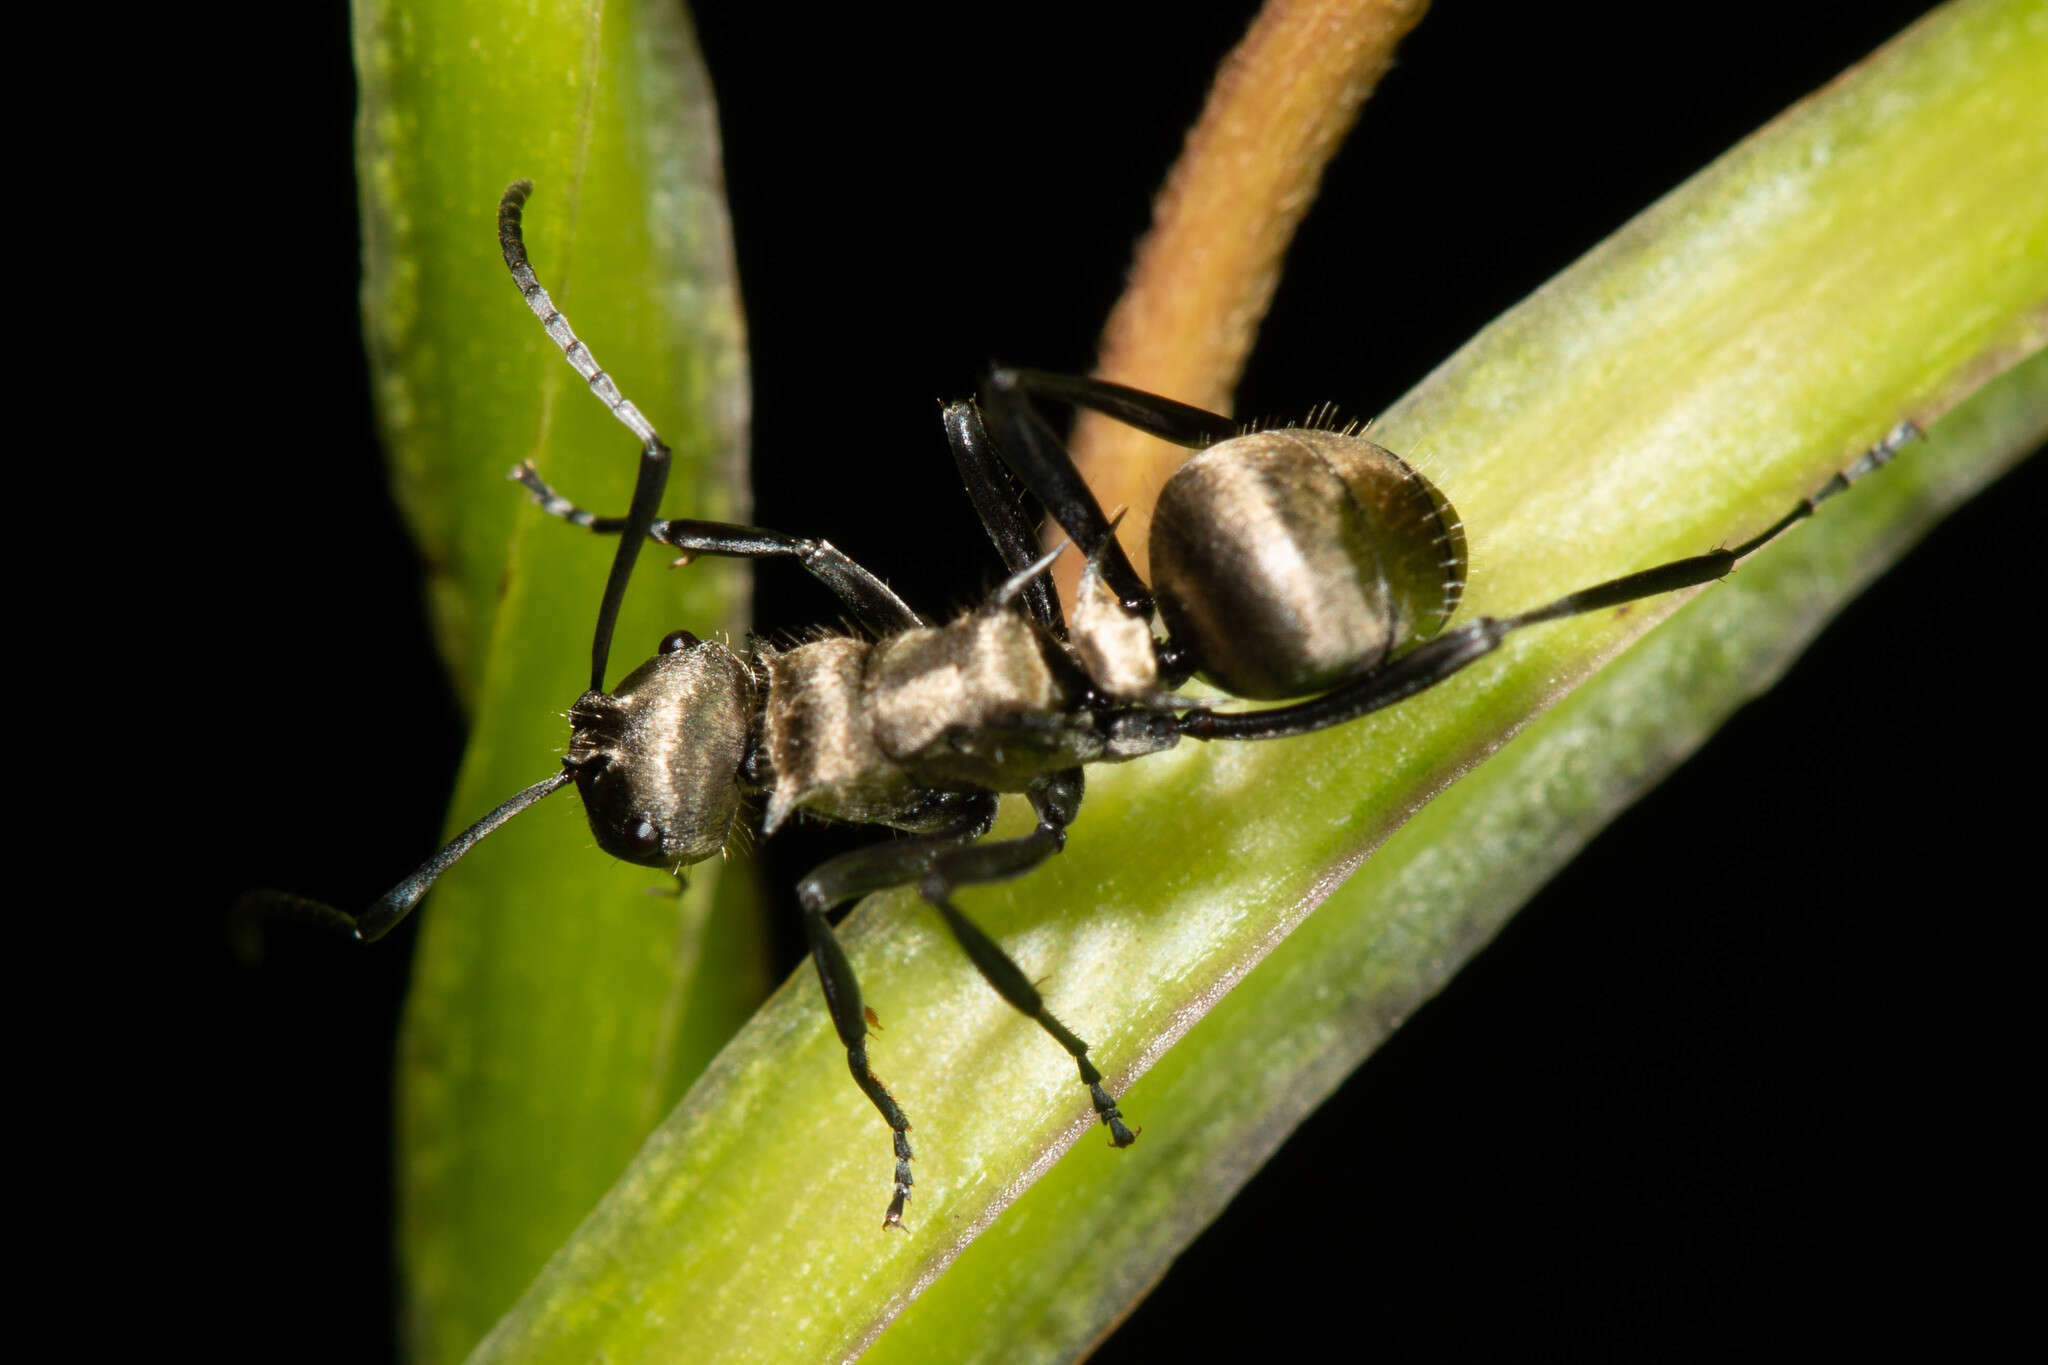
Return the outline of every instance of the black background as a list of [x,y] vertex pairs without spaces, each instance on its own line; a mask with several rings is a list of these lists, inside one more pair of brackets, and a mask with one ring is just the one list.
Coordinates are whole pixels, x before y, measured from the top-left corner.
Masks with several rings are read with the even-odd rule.
[[[1607,833],[1299,1132],[1095,1358],[1200,1360],[1238,1343],[1310,1346],[1319,1336],[1398,1356],[1717,1358],[1780,1346],[1970,1346],[2017,1316],[2004,1236],[2035,1209],[2019,1096],[2039,1087],[2020,929],[2039,907],[2029,850],[2040,808],[2031,641],[2044,580],[2030,535],[2045,493],[2038,459],[1952,521],[1832,627],[1790,678]],[[197,1267],[175,1248],[154,1259],[214,1356],[378,1360],[392,1354],[388,1070],[411,933],[378,952],[284,930],[259,970],[236,966],[219,931],[225,904],[248,885],[287,885],[365,903],[435,846],[461,733],[422,621],[412,551],[382,491],[358,328],[346,17],[310,6],[265,35],[280,59],[221,82],[222,160],[194,171],[192,273],[213,286],[191,357],[233,392],[246,438],[209,453],[191,511],[224,531],[185,536],[163,572],[194,655],[209,661],[177,805],[193,822],[159,975],[174,997],[132,1030],[145,1091],[179,1106],[163,1140],[169,1228],[200,1229],[223,1249]],[[947,463],[933,400],[966,394],[990,357],[1080,371],[1208,74],[1249,18],[1246,6],[1096,4],[897,18],[796,18],[758,6],[706,6],[698,25],[719,96],[754,370],[757,521],[829,536],[920,603],[965,601],[994,573],[985,550]],[[1445,3],[1410,39],[1306,223],[1238,400],[1240,413],[1298,413],[1327,398],[1366,415],[1400,394],[1474,331],[1693,171],[1913,19],[1917,4],[1722,4],[1671,28],[1631,2],[1554,7]],[[777,455],[822,440],[848,440],[929,475],[880,485],[859,457],[776,479]],[[779,626],[831,613],[810,585],[765,575],[756,619]],[[1388,278],[1359,271],[1380,252],[1422,263]],[[785,886],[820,845],[778,851]],[[1705,857],[1736,837],[1754,856]]]

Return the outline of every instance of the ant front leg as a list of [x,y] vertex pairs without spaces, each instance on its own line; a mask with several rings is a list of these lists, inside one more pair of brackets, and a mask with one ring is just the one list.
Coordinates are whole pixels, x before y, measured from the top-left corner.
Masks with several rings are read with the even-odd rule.
[[[657,519],[649,525],[648,538],[681,551],[686,556],[706,555],[730,558],[778,558],[794,560],[835,595],[862,626],[880,637],[928,624],[871,572],[829,543],[750,526],[688,519]],[[564,498],[541,479],[530,460],[514,468],[508,477],[528,490],[536,504],[547,513],[598,534],[621,534],[627,519],[595,515]]]

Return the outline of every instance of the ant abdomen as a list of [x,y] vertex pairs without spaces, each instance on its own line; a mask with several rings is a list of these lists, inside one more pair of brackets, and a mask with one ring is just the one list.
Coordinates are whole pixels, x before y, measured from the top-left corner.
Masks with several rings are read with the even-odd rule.
[[1398,456],[1362,437],[1312,427],[1258,431],[1214,444],[1188,458],[1161,490],[1148,541],[1153,583],[1164,622],[1209,679],[1236,696],[1265,700],[1292,699],[1328,690],[1384,662],[1393,652],[1438,633],[1456,609],[1466,577],[1465,543],[1455,511],[1439,491]]

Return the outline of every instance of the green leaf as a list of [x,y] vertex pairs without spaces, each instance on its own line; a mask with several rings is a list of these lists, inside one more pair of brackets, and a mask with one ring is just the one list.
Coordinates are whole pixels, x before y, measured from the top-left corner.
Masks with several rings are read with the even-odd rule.
[[2048,354],[2037,353],[1949,415],[1911,457],[1829,506],[1825,517],[1682,609],[1416,814],[1167,1052],[1124,1097],[1127,1112],[1159,1119],[1122,1161],[1091,1160],[1090,1144],[1035,1183],[878,1340],[865,1360],[1070,1360],[1120,1320],[1302,1121],[1607,823],[1693,752],[1741,704],[1770,686],[1835,612],[1945,514],[2048,437]]
[[[611,546],[539,515],[501,475],[527,457],[566,494],[599,510],[622,510],[630,493],[638,442],[592,398],[526,310],[498,258],[493,217],[500,192],[518,176],[536,181],[526,232],[538,273],[604,364],[676,448],[668,507],[706,517],[742,517],[747,379],[711,99],[690,31],[674,6],[554,2],[514,7],[464,0],[396,4],[366,0],[355,7],[365,239],[365,299],[379,412],[400,495],[428,559],[431,604],[455,681],[476,717],[450,821],[457,828],[551,770],[566,736],[560,711],[587,683],[586,639]],[[523,815],[516,836],[490,839],[443,880],[424,919],[401,1051],[400,1196],[409,1339],[420,1361],[459,1359],[517,1296],[766,988],[747,880],[714,862],[694,870],[687,895],[653,896],[648,873],[594,857],[578,803],[563,797]],[[745,626],[744,576],[707,564],[627,598],[611,676],[647,656],[674,619]],[[640,584],[668,572],[652,552],[641,559]]]
[[873,1347],[878,1358],[1069,1358],[1101,1334],[1340,1075],[1475,950],[1557,862],[1777,672],[1821,622],[1936,518],[2042,438],[2048,369],[2037,355],[2048,332],[2048,183],[2038,174],[2048,73],[2048,19],[2035,4],[1993,1],[1947,7],[1682,187],[1469,344],[1381,421],[1375,435],[1397,449],[1420,449],[1473,530],[1473,614],[1516,610],[1588,581],[1725,543],[1764,526],[1906,415],[1929,423],[1981,388],[1922,444],[1710,590],[1528,632],[1457,680],[1380,716],[1318,736],[1265,745],[1198,745],[1090,776],[1091,794],[1065,856],[1014,885],[963,892],[960,902],[1047,986],[1052,1009],[1088,1040],[1147,1134],[1131,1152],[1063,1151],[1094,1126],[1068,1060],[999,1001],[908,893],[876,897],[847,921],[848,950],[885,1025],[871,1051],[916,1125],[919,1185],[905,1236],[879,1231],[889,1168],[885,1130],[853,1087],[807,971],[787,983],[715,1062],[476,1356],[481,1360],[821,1359]]

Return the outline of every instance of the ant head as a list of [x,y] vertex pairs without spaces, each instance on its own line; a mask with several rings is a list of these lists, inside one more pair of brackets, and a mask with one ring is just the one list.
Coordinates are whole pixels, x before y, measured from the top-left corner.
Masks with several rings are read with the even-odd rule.
[[509,186],[499,202],[498,228],[503,259],[528,306],[615,417],[641,440],[641,456],[629,513],[618,522],[619,544],[599,604],[591,654],[591,687],[569,712],[574,732],[561,770],[514,795],[454,839],[355,920],[355,934],[367,942],[386,934],[412,910],[438,877],[490,833],[573,780],[579,786],[598,845],[615,856],[640,864],[673,868],[701,860],[723,847],[740,802],[740,780],[754,695],[754,679],[730,649],[678,631],[663,640],[659,655],[628,676],[612,694],[602,687],[618,612],[638,554],[654,526],[668,474],[671,453],[644,415],[621,394],[570,330],[532,270],[523,241],[522,215],[532,184],[522,179]]
[[740,769],[744,758],[756,684],[747,668],[725,645],[677,631],[663,639],[660,653],[625,678],[614,693],[588,692],[569,710],[573,731],[564,767],[577,784],[598,846],[617,858],[638,864],[673,868],[705,859],[724,847],[740,803]]

